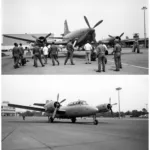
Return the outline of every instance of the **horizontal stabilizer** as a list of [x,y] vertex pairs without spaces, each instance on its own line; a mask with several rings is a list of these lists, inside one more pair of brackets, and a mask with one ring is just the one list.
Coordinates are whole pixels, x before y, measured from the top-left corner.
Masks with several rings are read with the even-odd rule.
[[45,109],[44,108],[40,108],[28,106],[21,105],[13,104],[8,104],[8,106],[17,108],[26,109],[32,110],[45,112]]

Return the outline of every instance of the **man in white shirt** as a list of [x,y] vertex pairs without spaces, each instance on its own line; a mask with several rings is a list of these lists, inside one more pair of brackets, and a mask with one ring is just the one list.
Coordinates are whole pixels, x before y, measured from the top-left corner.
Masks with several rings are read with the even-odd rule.
[[86,64],[91,64],[91,54],[92,48],[91,43],[90,45],[88,40],[87,42],[84,46],[84,47],[86,54]]
[[45,64],[47,64],[48,51],[48,48],[45,43],[43,49],[44,61],[45,59]]

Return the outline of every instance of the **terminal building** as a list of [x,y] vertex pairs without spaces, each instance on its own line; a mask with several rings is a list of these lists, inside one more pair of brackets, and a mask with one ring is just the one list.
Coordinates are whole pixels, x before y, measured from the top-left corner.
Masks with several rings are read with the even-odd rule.
[[15,108],[11,107],[8,106],[9,102],[7,101],[3,101],[1,107],[1,116],[16,116],[16,112]]

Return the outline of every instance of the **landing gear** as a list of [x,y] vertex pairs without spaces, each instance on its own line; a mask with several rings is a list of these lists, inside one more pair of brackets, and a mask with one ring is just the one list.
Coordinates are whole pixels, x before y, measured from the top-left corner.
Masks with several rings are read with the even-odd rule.
[[93,124],[96,125],[98,124],[98,119],[97,121],[96,116],[93,116]]
[[48,121],[49,123],[53,123],[54,119],[52,117],[48,116]]
[[72,118],[71,120],[73,124],[74,123],[76,122],[76,118]]

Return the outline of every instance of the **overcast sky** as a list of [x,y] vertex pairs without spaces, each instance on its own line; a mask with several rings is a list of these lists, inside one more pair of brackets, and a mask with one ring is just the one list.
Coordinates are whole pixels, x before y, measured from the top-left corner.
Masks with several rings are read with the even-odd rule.
[[[70,102],[75,101],[79,99],[86,100],[88,104],[95,106],[99,104],[109,103],[109,99],[111,96],[111,103],[118,103],[118,93],[116,90],[117,87],[121,87],[122,89],[120,92],[121,106],[121,110],[124,111],[137,109],[138,110],[142,110],[142,108],[145,108],[148,101],[148,76],[135,76],[129,75],[131,76],[123,75],[115,76],[111,75],[101,76],[71,75],[70,76],[64,75],[58,76],[60,75],[54,75],[49,76],[45,75],[25,75],[8,76],[2,76],[2,90],[1,88],[2,96],[2,101],[8,101],[11,103],[25,105],[29,106],[36,102],[37,103],[44,103],[48,100],[56,100],[57,94],[60,93],[60,100],[66,98],[67,100],[62,104],[65,105]],[[118,105],[113,107],[113,111],[118,111]]]
[[[47,33],[51,32],[58,36],[63,33],[64,27],[64,20],[67,19],[69,27],[71,31],[82,28],[86,28],[87,26],[84,20],[83,16],[86,15],[92,28],[99,20],[104,20],[103,23],[96,27],[96,34],[97,34],[96,38],[97,40],[108,37],[108,35],[119,35],[123,32],[125,33],[123,37],[129,36],[131,38],[133,37],[133,33],[139,33],[140,37],[144,37],[144,11],[140,9],[144,6],[148,7],[148,0],[2,0],[2,33],[5,34],[34,33]],[[148,34],[148,9],[146,12],[146,29]]]

